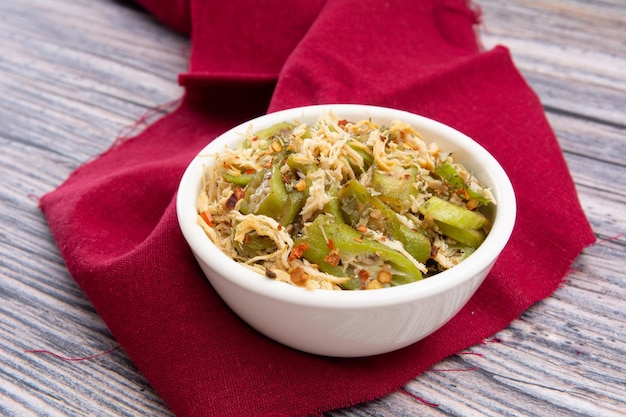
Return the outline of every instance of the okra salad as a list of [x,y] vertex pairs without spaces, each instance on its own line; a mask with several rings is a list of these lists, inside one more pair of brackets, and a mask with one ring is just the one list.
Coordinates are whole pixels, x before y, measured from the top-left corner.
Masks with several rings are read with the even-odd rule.
[[369,119],[354,121],[340,119],[331,112],[313,124],[283,122],[263,130],[242,132],[242,140],[235,149],[225,148],[215,156],[214,163],[204,167],[203,181],[198,200],[198,222],[215,245],[236,261],[269,278],[312,289],[358,290],[383,288],[413,282],[453,267],[470,255],[483,241],[489,229],[489,220],[482,212],[486,206],[495,204],[493,194],[463,166],[453,160],[453,154],[442,150],[434,143],[427,143],[411,125],[397,120],[382,126]]

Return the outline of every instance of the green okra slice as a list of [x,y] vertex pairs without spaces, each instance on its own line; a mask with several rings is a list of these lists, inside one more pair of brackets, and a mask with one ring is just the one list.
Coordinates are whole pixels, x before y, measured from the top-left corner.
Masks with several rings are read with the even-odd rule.
[[483,195],[469,188],[454,166],[447,162],[435,167],[434,172],[442,178],[453,191],[462,191],[461,195],[463,195],[467,200],[474,199],[481,205],[485,205],[491,203],[491,200],[487,198]]
[[237,185],[241,187],[244,187],[254,178],[255,174],[244,174],[244,173],[237,175],[230,174],[228,173],[224,173],[223,176],[225,180],[233,184]]
[[[239,255],[249,259],[269,252],[273,252],[276,248],[276,243],[270,238],[266,236],[261,236],[254,232],[248,232],[245,237],[244,242],[235,242],[235,249]],[[233,229],[234,234],[236,229]]]
[[340,205],[338,194],[338,189],[331,189],[326,192],[331,198],[329,202],[325,204],[322,210],[324,213],[332,215],[337,221],[344,222],[344,217]]
[[279,223],[284,226],[291,225],[300,212],[305,203],[307,197],[305,193],[294,190],[289,193],[282,212]]
[[374,158],[372,154],[371,154],[361,147],[357,145],[357,141],[352,142],[347,145],[359,154],[363,160],[363,166],[358,165],[351,160],[349,160],[350,165],[357,175],[366,172],[374,162]]
[[314,164],[306,164],[301,162],[297,160],[295,154],[291,153],[286,157],[286,163],[293,171],[297,171],[301,173],[305,176],[310,172],[317,170],[318,166]]
[[245,186],[243,200],[240,205],[240,212],[244,214],[252,213],[271,217],[276,220],[280,220],[286,203],[288,199],[288,194],[283,182],[279,164],[275,164],[270,168],[265,168],[259,171],[251,181]]
[[[302,256],[310,262],[317,265],[320,270],[329,274],[340,277],[357,275],[359,269],[365,269],[373,277],[377,277],[377,272],[383,269],[388,270],[392,275],[392,285],[399,285],[404,284],[422,279],[422,273],[414,263],[403,254],[372,238],[363,235],[356,230],[342,222],[338,222],[331,216],[324,214],[319,214],[307,227],[303,235],[294,242],[294,247],[306,242],[307,247]],[[329,256],[333,251],[340,257],[337,263],[337,258],[331,257],[335,262],[329,262]],[[347,285],[354,286],[354,282]]]
[[485,216],[480,213],[454,204],[435,196],[433,196],[420,206],[419,211],[427,220],[434,220],[461,229],[469,229],[473,230],[480,229],[487,226],[488,220]]
[[486,236],[484,231],[481,229],[464,229],[453,226],[439,221],[435,221],[441,233],[455,240],[460,243],[468,246],[472,248],[476,248],[482,244]]
[[401,167],[395,168],[390,171],[385,171],[377,169],[373,171],[372,178],[372,188],[376,191],[380,193],[380,199],[387,204],[399,211],[409,208],[411,203],[410,196],[416,197],[418,192],[417,188],[413,187],[417,179],[418,169],[415,165],[407,168]]
[[270,139],[277,138],[283,143],[287,142],[289,136],[295,127],[294,124],[287,122],[280,122],[269,127],[255,132],[253,137],[245,140],[243,143],[243,148],[249,148],[253,145],[249,142],[254,141],[258,141],[261,149],[267,149],[271,143]]
[[401,242],[407,252],[422,264],[430,257],[431,243],[426,236],[401,224],[394,211],[376,196],[372,196],[366,188],[356,180],[349,180],[339,192],[339,201],[346,223],[356,228],[364,222],[367,227],[377,231],[392,239]]

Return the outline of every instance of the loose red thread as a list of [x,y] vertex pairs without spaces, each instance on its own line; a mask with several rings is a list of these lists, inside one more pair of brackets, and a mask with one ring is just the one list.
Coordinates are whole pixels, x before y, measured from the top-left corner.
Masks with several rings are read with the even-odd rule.
[[496,337],[490,337],[492,338],[487,338],[482,341],[481,344],[499,343],[503,343],[504,342],[500,339]]
[[591,246],[601,245],[601,244],[609,242],[616,240],[618,240],[624,236],[624,233],[621,233],[614,236],[601,239],[597,239]]
[[26,197],[33,201],[39,203],[40,199],[40,197],[32,193],[28,193]]
[[121,348],[122,347],[119,345],[106,351],[102,352],[92,355],[84,357],[66,357],[48,350],[25,350],[24,353],[36,353],[47,354],[62,360],[69,361],[82,361],[91,359],[108,354],[112,352]]
[[478,367],[472,367],[468,368],[459,368],[439,369],[430,369],[425,372],[460,372],[475,371],[479,369]]
[[403,388],[402,388],[398,391],[428,406],[433,407],[439,407],[439,405],[437,404],[426,401],[425,399],[414,394],[410,392]]
[[114,142],[113,146],[117,146],[138,133],[140,126],[147,126],[157,117],[170,113],[180,103],[181,99],[177,99],[152,107],[147,110],[132,124],[120,130],[117,137]]
[[481,353],[475,352],[471,352],[467,351],[465,352],[460,352],[457,354],[462,355],[472,355],[482,357],[484,357],[485,356]]

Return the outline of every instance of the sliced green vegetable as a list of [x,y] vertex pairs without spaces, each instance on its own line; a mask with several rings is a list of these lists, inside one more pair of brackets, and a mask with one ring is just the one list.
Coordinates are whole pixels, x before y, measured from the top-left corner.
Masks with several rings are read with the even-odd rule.
[[461,254],[461,257],[459,258],[459,262],[463,260],[464,260],[476,250],[477,249],[463,244],[458,243],[456,244],[449,244],[448,246],[448,250],[452,250],[457,252]]
[[374,158],[372,154],[368,153],[366,150],[354,143],[348,143],[348,146],[359,154],[363,160],[363,166],[360,166],[353,162],[354,161],[348,160],[353,170],[358,174],[362,173],[367,171],[374,162]]
[[289,154],[286,159],[286,163],[292,170],[301,172],[302,174],[306,175],[310,172],[316,171],[319,167],[314,164],[305,164],[299,161],[297,161],[294,154]]
[[410,208],[410,196],[417,197],[418,190],[413,185],[415,184],[418,172],[417,167],[413,166],[408,168],[399,167],[391,171],[374,170],[372,177],[372,188],[376,191],[380,193],[380,199],[393,208],[399,211],[403,211]]
[[452,190],[459,191],[463,191],[463,194],[467,194],[465,197],[469,200],[474,199],[481,205],[487,204],[492,201],[481,194],[469,188],[454,166],[451,164],[446,162],[434,168],[435,173],[445,180]]
[[338,189],[332,189],[327,192],[331,199],[323,208],[324,213],[332,215],[337,221],[344,222],[344,219],[342,211],[340,207],[340,204],[338,196]]
[[425,235],[402,224],[400,224],[392,237],[396,240],[400,241],[403,245],[405,250],[410,254],[418,261],[422,263],[426,262],[430,256],[431,250],[431,242]]
[[288,195],[279,223],[284,226],[291,224],[296,218],[303,206],[306,200],[306,196],[305,193],[296,191],[295,190],[288,193]]
[[435,221],[439,228],[442,233],[455,240],[458,242],[466,245],[473,248],[477,248],[483,242],[485,238],[485,232],[481,229],[464,229],[453,226],[439,221]]
[[248,232],[243,242],[236,242],[234,246],[239,255],[249,258],[252,258],[267,253],[268,249],[275,248],[276,244],[273,240],[266,236],[260,236],[255,232]]
[[[294,242],[294,247],[306,242],[307,248],[303,253],[303,257],[312,263],[317,264],[321,271],[340,277],[354,275],[360,267],[367,270],[369,266],[378,264],[378,270],[385,265],[391,273],[393,286],[416,281],[422,279],[422,273],[408,258],[399,252],[374,239],[363,236],[358,231],[343,223],[337,221],[331,216],[321,214],[307,227],[303,236]],[[335,265],[326,261],[333,250],[337,252],[341,261]]]
[[260,130],[255,133],[257,140],[266,140],[274,136],[281,137],[281,138],[287,135],[292,132],[295,126],[294,124],[286,122],[281,122],[271,126],[268,128]]
[[419,261],[423,263],[430,257],[431,241],[424,235],[401,224],[393,210],[377,197],[371,195],[367,189],[356,180],[349,180],[338,194],[340,206],[347,224],[355,228],[362,224],[381,233],[390,238],[401,242],[409,254]]
[[487,225],[488,219],[478,212],[461,207],[442,199],[438,197],[432,196],[419,208],[419,212],[424,215],[426,219],[435,220],[453,226],[460,229],[480,229]]
[[273,218],[279,220],[283,212],[288,196],[280,171],[280,166],[276,164],[270,169],[264,169],[258,172],[246,186],[244,190],[245,195],[240,206],[240,211],[244,214],[251,213],[265,215]]
[[261,149],[266,149],[270,147],[272,137],[278,138],[284,144],[288,142],[288,137],[296,126],[294,124],[287,122],[279,122],[265,129],[257,131],[253,137],[245,140],[241,145],[245,148],[249,148],[252,146],[251,142],[258,142]]
[[252,179],[255,175],[256,174],[246,174],[234,175],[226,173],[224,173],[223,176],[225,180],[241,187],[245,187]]

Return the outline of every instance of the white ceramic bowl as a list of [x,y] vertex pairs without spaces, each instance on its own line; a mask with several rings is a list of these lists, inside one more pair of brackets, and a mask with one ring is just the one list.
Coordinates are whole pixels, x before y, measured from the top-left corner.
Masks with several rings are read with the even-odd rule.
[[[441,327],[457,313],[481,284],[506,244],[513,230],[516,211],[514,191],[506,174],[499,164],[486,150],[464,134],[438,122],[413,114],[397,110],[372,106],[339,104],[302,107],[269,114],[239,125],[213,140],[191,163],[182,177],[177,197],[177,213],[181,229],[203,271],[217,292],[236,314],[263,334],[290,347],[314,354],[341,357],[354,357],[386,353],[415,343]],[[436,142],[444,151],[453,151],[455,160],[463,164],[483,182],[490,186],[497,202],[493,215],[492,229],[483,243],[473,254],[457,266],[427,279],[400,286],[368,291],[350,291],[310,290],[269,279],[253,272],[234,261],[215,246],[196,222],[196,199],[199,192],[203,166],[213,162],[210,154],[218,152],[226,145],[233,147],[239,142],[250,125],[256,130],[263,129],[282,121],[315,122],[320,115],[327,115],[330,109],[339,117],[355,121],[370,117],[377,123],[387,123],[396,118],[412,124],[424,137],[427,142]]]

